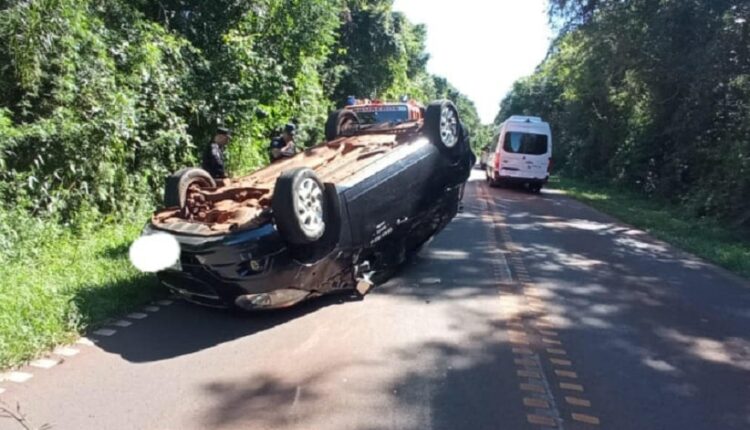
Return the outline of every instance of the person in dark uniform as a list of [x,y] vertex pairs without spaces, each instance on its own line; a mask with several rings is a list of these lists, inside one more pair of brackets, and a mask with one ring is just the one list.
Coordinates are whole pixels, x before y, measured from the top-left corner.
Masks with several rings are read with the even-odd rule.
[[212,141],[206,148],[203,155],[202,164],[202,168],[208,172],[214,179],[223,179],[227,178],[224,162],[224,151],[231,138],[231,132],[228,128],[219,127]]
[[296,133],[296,126],[290,122],[284,128],[284,130],[281,135],[272,139],[269,148],[269,154],[271,163],[286,157],[291,157],[295,155],[297,151],[294,140],[294,137]]

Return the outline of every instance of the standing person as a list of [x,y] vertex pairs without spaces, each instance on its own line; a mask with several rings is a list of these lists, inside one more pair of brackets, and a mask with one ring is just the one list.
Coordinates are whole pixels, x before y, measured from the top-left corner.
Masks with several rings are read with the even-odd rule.
[[270,157],[271,163],[286,157],[291,157],[295,155],[297,151],[294,140],[294,137],[296,133],[296,126],[290,122],[284,128],[284,130],[281,135],[274,138],[272,140],[269,147]]
[[219,127],[216,132],[213,139],[206,148],[203,154],[202,164],[202,168],[208,172],[214,179],[223,179],[228,178],[225,169],[225,149],[231,138],[231,131],[228,129],[223,127]]

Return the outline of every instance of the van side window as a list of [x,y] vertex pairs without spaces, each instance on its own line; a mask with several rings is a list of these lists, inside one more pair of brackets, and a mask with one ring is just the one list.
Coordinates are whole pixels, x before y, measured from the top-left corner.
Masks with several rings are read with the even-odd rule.
[[542,155],[547,153],[548,147],[548,135],[517,132],[506,132],[503,148],[505,152],[511,153],[531,155]]

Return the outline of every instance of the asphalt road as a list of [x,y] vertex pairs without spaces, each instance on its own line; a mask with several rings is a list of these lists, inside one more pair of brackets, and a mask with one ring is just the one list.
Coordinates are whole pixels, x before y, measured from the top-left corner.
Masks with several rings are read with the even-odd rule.
[[[597,428],[612,429],[750,429],[750,285],[551,190],[535,196],[521,191],[487,188],[477,171],[465,194],[465,211],[393,280],[359,301],[341,297],[323,298],[287,311],[242,316],[177,302],[147,311],[145,319],[131,318],[111,336],[91,335],[97,345],[74,345],[77,354],[48,370],[32,367],[20,369],[34,376],[24,383],[2,382],[1,402],[25,415],[32,429],[47,423],[55,429],[479,429]],[[0,429],[23,429],[14,419],[0,417]]]

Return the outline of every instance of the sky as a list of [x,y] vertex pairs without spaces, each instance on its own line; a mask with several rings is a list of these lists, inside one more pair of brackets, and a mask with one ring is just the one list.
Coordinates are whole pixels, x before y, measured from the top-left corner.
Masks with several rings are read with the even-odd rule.
[[500,101],[518,78],[530,75],[545,56],[552,37],[546,13],[547,0],[395,0],[394,9],[405,14],[411,22],[426,24],[428,33],[427,50],[431,57],[427,67],[429,72],[445,77],[459,90],[475,102],[481,119],[485,123],[491,123],[498,111]]

